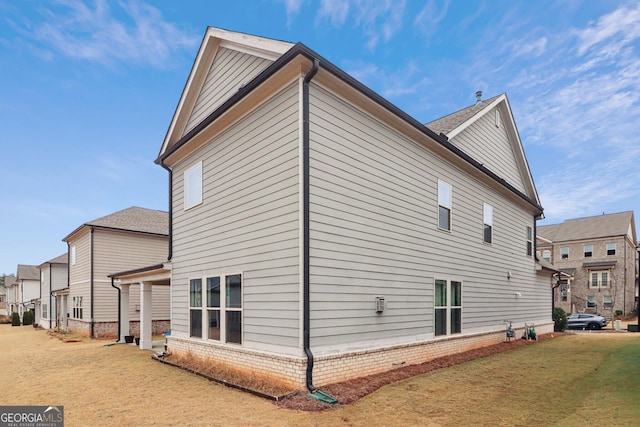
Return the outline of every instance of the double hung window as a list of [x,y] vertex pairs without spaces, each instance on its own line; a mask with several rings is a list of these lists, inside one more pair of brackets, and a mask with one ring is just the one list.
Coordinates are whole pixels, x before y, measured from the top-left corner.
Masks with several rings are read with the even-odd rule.
[[435,317],[434,328],[435,336],[447,335],[461,333],[462,295],[462,282],[449,280],[435,279]]

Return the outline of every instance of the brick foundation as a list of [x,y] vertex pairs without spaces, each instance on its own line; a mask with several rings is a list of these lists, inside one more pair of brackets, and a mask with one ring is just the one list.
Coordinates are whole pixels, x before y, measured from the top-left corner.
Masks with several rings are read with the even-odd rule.
[[[461,336],[452,336],[428,341],[318,356],[314,357],[313,383],[316,387],[387,371],[403,366],[423,363],[437,358],[499,343],[505,341],[505,330]],[[268,377],[301,389],[306,388],[306,357],[288,356],[256,351],[238,347],[233,347],[196,340],[173,337],[168,337],[168,351],[178,354],[192,353],[197,356],[214,359],[220,363]],[[553,323],[536,326],[536,333],[541,334],[553,332]],[[517,340],[521,335],[523,330],[516,330]]]

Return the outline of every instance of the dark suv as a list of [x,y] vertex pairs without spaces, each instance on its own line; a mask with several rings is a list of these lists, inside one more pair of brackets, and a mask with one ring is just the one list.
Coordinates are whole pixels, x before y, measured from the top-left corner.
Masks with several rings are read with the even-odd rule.
[[573,314],[567,317],[567,327],[571,329],[582,329],[586,328],[592,330],[599,330],[607,325],[607,320],[603,317],[599,315],[593,314],[589,314],[579,313],[577,314]]

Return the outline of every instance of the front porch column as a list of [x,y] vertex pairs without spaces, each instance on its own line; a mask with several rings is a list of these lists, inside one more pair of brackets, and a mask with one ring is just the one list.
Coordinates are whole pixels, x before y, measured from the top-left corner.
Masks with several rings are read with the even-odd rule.
[[125,343],[125,339],[124,337],[129,335],[130,323],[129,307],[130,301],[130,285],[126,284],[121,284],[120,319],[120,325],[119,338],[121,343]]
[[140,349],[148,350],[152,350],[152,287],[151,283],[145,282],[140,282],[140,304],[141,308],[140,315]]

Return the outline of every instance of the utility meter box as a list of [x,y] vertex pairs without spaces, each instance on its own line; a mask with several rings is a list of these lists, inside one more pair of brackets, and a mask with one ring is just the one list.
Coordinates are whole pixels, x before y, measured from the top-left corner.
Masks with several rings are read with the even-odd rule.
[[384,311],[385,307],[385,297],[381,296],[379,296],[375,298],[376,307],[376,311],[377,313],[381,313]]

